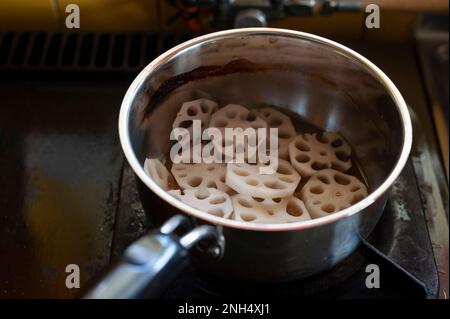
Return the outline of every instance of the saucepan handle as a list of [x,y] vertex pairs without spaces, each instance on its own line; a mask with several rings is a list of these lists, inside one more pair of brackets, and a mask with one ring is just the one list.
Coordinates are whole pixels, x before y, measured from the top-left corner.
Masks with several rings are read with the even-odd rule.
[[203,239],[209,237],[213,240],[219,238],[216,228],[208,225],[204,225],[194,228],[182,237],[175,236],[173,232],[183,224],[188,223],[188,218],[178,215],[168,220],[159,230],[151,233],[139,239],[127,248],[122,258],[105,274],[103,278],[86,293],[83,298],[90,299],[119,299],[145,297],[149,298],[159,296],[171,281],[177,277],[189,265],[189,249]]

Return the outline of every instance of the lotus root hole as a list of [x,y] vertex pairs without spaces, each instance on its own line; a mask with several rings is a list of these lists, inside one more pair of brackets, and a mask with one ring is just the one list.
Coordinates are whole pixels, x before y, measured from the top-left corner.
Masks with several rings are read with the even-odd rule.
[[353,186],[350,190],[351,192],[355,192],[361,189],[361,187],[357,185]]
[[234,169],[233,171],[236,175],[241,176],[248,176],[251,174],[246,171],[241,169]]
[[202,192],[196,192],[194,196],[199,200],[203,200],[209,197],[210,193],[209,195],[207,192],[200,193]]
[[323,163],[315,161],[311,164],[311,168],[314,170],[318,171],[324,169],[326,169],[328,167],[326,163]]
[[265,181],[264,184],[264,186],[268,188],[277,190],[278,189],[284,189],[285,187],[285,186],[277,181]]
[[329,140],[324,134],[320,134],[317,136],[317,140],[322,143],[325,144],[326,144],[330,141]]
[[259,184],[258,180],[254,179],[247,179],[246,178],[245,183],[251,186],[257,186]]
[[338,151],[335,153],[337,158],[341,161],[345,162],[349,160],[349,156],[346,152],[342,151]]
[[187,114],[190,116],[196,116],[198,112],[196,107],[194,106],[190,106],[187,110]]
[[355,194],[350,202],[351,205],[354,205],[355,204],[364,198],[364,196],[360,194],[356,194],[356,196]]
[[279,133],[278,137],[282,139],[289,139],[293,136],[290,133],[290,132],[280,129],[279,129],[278,133]]
[[320,181],[325,184],[330,184],[330,181],[328,177],[323,175],[319,175],[318,174],[317,179]]
[[348,185],[350,184],[350,180],[346,177],[342,175],[338,174],[337,173],[334,177],[335,182],[341,185]]
[[264,198],[254,197],[253,199],[258,202],[263,202],[264,200]]
[[197,187],[202,183],[203,179],[201,176],[195,176],[193,177],[188,180],[188,184],[192,187]]
[[207,187],[210,188],[217,188],[217,185],[215,181],[210,180],[210,181],[207,182]]
[[247,116],[246,120],[250,122],[252,122],[256,120],[256,116],[253,112],[249,112],[247,115]]
[[308,156],[304,154],[298,154],[295,156],[295,160],[300,163],[306,163],[310,161],[310,160],[309,156]]
[[274,198],[273,201],[277,203],[280,203],[282,199],[283,198]]
[[331,143],[332,147],[336,147],[335,148],[339,147],[343,145],[343,141],[341,139],[337,139],[335,140]]
[[314,186],[310,188],[310,192],[314,194],[322,194],[324,192],[324,188],[322,186],[318,185],[316,186]]
[[250,222],[255,220],[257,218],[253,215],[247,214],[242,214],[241,216],[242,220],[247,221],[245,222]]
[[336,170],[343,171],[347,170],[346,169],[345,165],[341,165],[343,164],[340,162],[333,161],[330,163],[332,163],[331,167]]
[[253,206],[250,202],[245,199],[241,198],[239,198],[238,201],[239,205],[240,205],[246,208],[252,208]]
[[274,117],[276,118],[271,119],[269,123],[269,126],[272,127],[278,127],[282,124],[282,120],[278,118]]
[[300,140],[297,140],[295,143],[295,147],[301,151],[305,152],[309,152],[311,150],[309,146],[307,144]]
[[278,174],[287,175],[291,175],[292,173],[290,169],[284,165],[280,164],[278,164],[277,172]]
[[192,123],[192,121],[190,120],[187,120],[180,122],[179,125],[180,128],[184,128],[187,129],[191,127]]
[[335,212],[336,208],[333,204],[326,204],[321,207],[321,208],[324,212],[328,213],[332,213]]
[[274,215],[274,212],[273,211],[269,209],[268,211],[267,209],[267,213],[272,216]]
[[200,106],[202,113],[208,113],[209,109],[209,106],[205,104],[201,103]]
[[301,207],[297,203],[293,201],[289,201],[286,208],[286,211],[289,215],[297,217],[301,216],[303,213],[303,211]]
[[320,154],[322,156],[326,156],[327,154],[328,153],[324,151],[320,151],[319,155]]

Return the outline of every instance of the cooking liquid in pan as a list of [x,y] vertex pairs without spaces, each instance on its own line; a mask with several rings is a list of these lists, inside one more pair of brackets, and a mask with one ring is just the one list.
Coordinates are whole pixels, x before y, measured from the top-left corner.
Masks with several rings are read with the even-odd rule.
[[[314,133],[321,134],[325,132],[325,131],[310,123],[297,113],[283,108],[276,107],[266,104],[262,104],[255,107],[249,107],[250,110],[260,108],[266,107],[270,107],[279,111],[289,117],[296,130],[297,134],[308,133]],[[368,181],[357,158],[355,153],[352,148],[350,159],[352,164],[352,166],[344,173],[355,177],[364,184],[367,188],[368,193],[370,193],[370,189]],[[302,178],[294,193],[294,196],[300,198],[300,192],[303,187],[307,182],[310,178]],[[170,154],[167,154],[163,161],[164,164],[170,173],[173,164],[170,158]],[[180,185],[174,180],[169,183],[169,189],[181,189]],[[347,144],[352,147],[350,143],[346,140]],[[346,138],[341,135],[344,139]]]

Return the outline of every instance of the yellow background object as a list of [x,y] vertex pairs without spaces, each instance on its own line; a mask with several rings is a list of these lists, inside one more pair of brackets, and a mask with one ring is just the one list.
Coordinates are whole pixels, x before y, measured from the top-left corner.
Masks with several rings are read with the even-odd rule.
[[0,30],[55,30],[57,26],[54,13],[52,8],[52,4],[50,0],[0,0]]
[[[166,22],[177,10],[167,4],[165,0],[0,0],[0,31],[28,30],[33,31],[70,31],[65,28],[64,21],[68,14],[64,11],[68,4],[77,4],[80,8],[80,31],[124,31],[164,31],[168,32],[185,31],[185,23],[180,18],[168,26]],[[327,16],[289,17],[282,20],[270,22],[269,26],[299,30],[337,39],[355,40],[362,39],[395,41],[409,39],[417,20],[417,14],[411,13],[400,13],[386,12],[381,10],[381,29],[368,29],[364,27],[365,13],[337,13]]]

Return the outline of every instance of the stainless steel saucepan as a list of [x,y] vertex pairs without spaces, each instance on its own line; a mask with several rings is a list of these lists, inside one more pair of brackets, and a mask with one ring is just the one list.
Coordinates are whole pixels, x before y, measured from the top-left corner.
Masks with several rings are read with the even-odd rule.
[[[266,282],[285,281],[302,278],[327,270],[348,256],[373,229],[382,214],[390,187],[403,168],[408,157],[412,141],[412,129],[407,106],[397,88],[383,72],[367,59],[343,45],[315,35],[289,30],[265,28],[251,28],[218,32],[199,37],[181,44],[159,56],[138,75],[128,90],[122,104],[119,121],[120,140],[127,159],[138,178],[142,202],[146,211],[161,227],[135,242],[126,250],[122,259],[87,293],[86,298],[122,298],[135,297],[144,290],[148,296],[157,296],[158,292],[192,260],[210,273],[250,281]],[[209,97],[220,104],[237,103],[249,106],[273,105],[296,113],[313,125],[327,131],[339,131],[352,146],[370,189],[369,196],[348,208],[328,216],[303,222],[284,224],[255,224],[219,218],[193,208],[177,200],[162,189],[144,172],[143,164],[146,157],[165,157],[169,150],[169,135],[174,118],[182,102],[199,97]]]

